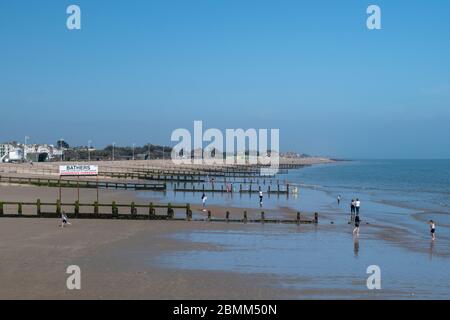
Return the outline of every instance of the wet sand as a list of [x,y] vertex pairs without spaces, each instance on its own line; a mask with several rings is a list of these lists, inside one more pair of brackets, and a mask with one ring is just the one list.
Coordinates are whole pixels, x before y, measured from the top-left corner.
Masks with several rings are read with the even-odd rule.
[[[246,224],[169,221],[73,220],[69,228],[58,228],[58,219],[0,219],[0,284],[0,298],[7,299],[213,299],[369,299],[450,298],[450,280],[447,274],[449,263],[446,242],[431,243],[425,237],[417,239],[401,225],[408,220],[398,219],[397,225],[383,223],[372,217],[363,220],[361,235],[357,240],[352,237],[347,214],[335,205],[332,197],[314,190],[301,190],[301,206],[308,213],[320,203],[320,225],[300,225]],[[22,186],[0,186],[1,200],[55,201],[58,188]],[[135,202],[146,204],[150,200],[171,200],[171,196],[153,192],[102,190],[101,201]],[[261,209],[257,205],[249,206],[257,197],[240,197],[229,201],[217,196],[216,203],[223,201],[233,204],[233,208],[212,204],[207,208],[213,211],[213,216],[222,217],[227,209],[235,216],[244,210],[257,217]],[[264,201],[268,215],[293,216],[298,208],[295,201],[275,197]],[[368,290],[366,286],[366,267],[373,264],[380,265],[383,273],[383,290]],[[66,267],[73,264],[80,266],[82,274],[82,290],[68,290],[66,286]],[[64,189],[63,200],[76,201],[76,189]],[[95,201],[95,191],[81,189],[83,201]],[[199,205],[194,205],[194,213],[204,217]],[[188,199],[178,196],[181,203]]]
[[[309,288],[289,288],[279,283],[309,283],[311,278],[298,276],[290,277],[263,274],[258,272],[253,274],[212,270],[177,269],[157,262],[159,256],[180,251],[191,252],[202,250],[220,252],[225,249],[217,245],[177,240],[169,236],[183,232],[190,232],[202,230],[247,232],[253,226],[200,223],[151,221],[143,223],[138,221],[122,221],[74,220],[72,225],[64,229],[57,227],[58,221],[51,219],[13,219],[6,218],[0,220],[1,246],[0,281],[2,285],[0,292],[0,299],[295,299],[316,296],[366,296],[371,293],[362,288]],[[68,290],[66,286],[66,268],[70,265],[79,265],[82,275],[81,290]]]

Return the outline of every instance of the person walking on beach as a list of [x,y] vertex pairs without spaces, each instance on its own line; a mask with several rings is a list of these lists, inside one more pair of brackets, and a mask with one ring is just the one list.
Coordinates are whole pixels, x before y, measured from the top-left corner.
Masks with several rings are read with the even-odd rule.
[[356,215],[359,215],[360,207],[360,200],[357,198],[355,202]]
[[263,193],[260,189],[259,194],[259,198],[260,202],[259,203],[261,208],[263,204]]
[[354,226],[355,226],[353,231],[353,235],[359,236],[360,220],[359,215],[356,215],[355,219],[355,223]]
[[339,194],[337,197],[337,202],[339,206],[341,200],[341,196]]
[[203,211],[206,211],[206,205],[207,195],[206,197],[205,193],[203,193],[201,198],[202,200],[202,205]]
[[436,236],[435,238],[435,231],[436,227],[434,222],[435,221],[431,220],[429,222],[430,227],[430,231],[432,238],[432,240],[435,240]]
[[351,201],[351,206],[350,204],[351,210],[351,215],[350,219],[351,217],[350,221],[353,222],[355,213],[355,201],[353,198]]
[[64,228],[65,225],[70,225],[69,221],[68,223],[68,218],[64,210],[61,215],[61,223],[60,227]]

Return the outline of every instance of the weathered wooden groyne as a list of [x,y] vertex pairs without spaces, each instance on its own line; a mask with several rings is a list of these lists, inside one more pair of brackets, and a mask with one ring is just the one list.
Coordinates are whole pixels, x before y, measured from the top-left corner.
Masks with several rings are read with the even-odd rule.
[[127,182],[103,181],[89,180],[67,179],[43,178],[8,177],[0,176],[0,182],[12,184],[25,184],[37,186],[71,188],[90,188],[113,189],[136,190],[148,190],[165,191],[168,186],[164,183],[149,183]]
[[[150,203],[147,205],[131,203],[129,204],[119,204],[114,201],[111,203],[83,203],[76,201],[72,203],[58,201],[54,202],[41,202],[39,199],[35,202],[0,201],[0,218],[60,218],[63,211],[70,219],[111,219],[134,220],[152,220],[222,222],[233,223],[271,223],[294,224],[318,224],[318,212],[314,213],[313,217],[308,219],[298,211],[293,219],[283,219],[267,218],[264,211],[261,211],[259,219],[249,217],[245,209],[241,217],[236,217],[236,213],[232,218],[229,211],[225,211],[225,218],[220,218],[212,217],[212,212],[209,210],[206,217],[198,218],[194,218],[190,204],[180,205]],[[29,207],[35,208],[31,214],[24,214],[24,208]],[[175,216],[175,210],[182,210],[184,217],[182,218]],[[121,212],[121,209],[127,211],[127,213]],[[107,212],[104,211],[105,207]]]
[[282,194],[289,195],[290,191],[290,186],[287,184],[283,186],[279,184],[275,186],[268,185],[264,188],[261,186],[253,187],[252,183],[248,185],[238,184],[239,185],[234,184],[229,186],[222,184],[215,184],[213,183],[206,187],[205,184],[200,185],[192,184],[188,185],[184,184],[180,184],[174,183],[174,191],[181,192],[193,192],[216,193],[258,193],[262,191],[268,194]]

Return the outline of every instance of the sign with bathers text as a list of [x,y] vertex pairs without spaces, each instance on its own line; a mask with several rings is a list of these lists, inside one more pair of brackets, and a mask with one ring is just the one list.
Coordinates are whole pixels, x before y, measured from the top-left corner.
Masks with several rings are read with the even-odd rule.
[[96,165],[60,165],[59,170],[60,177],[61,176],[94,176],[98,175],[98,166]]

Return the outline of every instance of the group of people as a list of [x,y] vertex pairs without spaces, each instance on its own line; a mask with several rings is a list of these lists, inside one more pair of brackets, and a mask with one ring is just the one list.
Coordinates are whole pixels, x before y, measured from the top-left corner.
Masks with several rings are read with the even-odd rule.
[[359,199],[357,198],[356,200],[352,199],[350,207],[351,207],[351,214],[354,215],[354,214],[359,215],[360,207],[361,203]]
[[[351,221],[355,223],[354,224],[353,235],[359,236],[360,224],[361,220],[360,219],[359,212],[360,214],[361,201],[357,197],[356,200],[352,198],[350,205],[351,217]],[[337,198],[337,204],[340,205],[341,199],[342,199],[340,195],[338,195]]]
[[[351,200],[350,207],[351,215],[351,219],[354,223],[354,227],[353,232],[354,235],[359,236],[360,225],[361,221],[359,214],[360,213],[361,201],[357,198]],[[433,242],[436,238],[436,225],[434,221],[429,219],[428,223],[430,227],[430,232]],[[337,204],[340,205],[341,199],[342,199],[340,195],[338,195],[337,198]]]
[[[203,193],[201,197],[202,205],[202,211],[206,211],[206,205],[207,197],[205,193]],[[263,193],[260,189],[259,194],[259,204],[261,208],[263,205]]]
[[[359,236],[360,225],[361,221],[359,214],[360,212],[361,202],[357,197],[356,200],[352,199],[350,204],[351,214],[351,219],[354,223],[353,235]],[[433,220],[429,220],[430,232],[433,242],[436,238],[436,225]],[[68,221],[69,220],[64,210],[61,215],[61,223],[60,227],[64,228],[67,224],[68,225],[72,224]],[[203,193],[201,198],[202,202],[202,211],[206,211],[206,205],[207,197],[205,193]],[[261,208],[263,204],[263,193],[260,189],[259,194],[259,204]],[[341,196],[338,194],[337,199],[338,206],[341,201]]]

